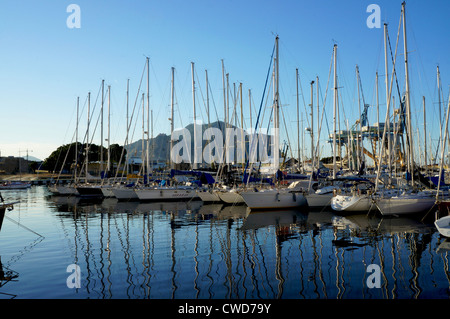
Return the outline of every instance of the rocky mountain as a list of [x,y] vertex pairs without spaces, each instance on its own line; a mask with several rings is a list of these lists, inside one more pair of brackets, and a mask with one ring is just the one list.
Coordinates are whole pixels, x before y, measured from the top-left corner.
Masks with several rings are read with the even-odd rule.
[[[150,140],[150,156],[151,160],[164,161],[168,162],[170,153],[170,136],[166,134],[162,133]],[[142,150],[142,139],[127,145],[125,147],[129,155],[140,157]],[[202,124],[202,134],[209,127],[217,128],[224,132],[224,122],[220,121],[212,122],[208,127],[208,124]],[[194,133],[193,131],[194,125],[190,124],[185,127],[190,133],[191,137],[191,155],[194,151]],[[202,149],[210,142],[203,140]],[[144,141],[144,150],[146,153],[146,141]],[[247,149],[249,141],[247,136],[246,141]],[[235,126],[231,126],[232,128],[236,128]],[[235,143],[235,147],[239,147]]]

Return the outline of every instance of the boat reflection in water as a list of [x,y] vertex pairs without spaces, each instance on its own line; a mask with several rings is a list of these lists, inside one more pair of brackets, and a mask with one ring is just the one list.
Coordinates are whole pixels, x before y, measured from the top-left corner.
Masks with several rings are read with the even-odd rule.
[[[408,218],[384,218],[362,214],[343,217],[327,210],[316,212],[305,209],[282,211],[251,211],[244,205],[204,204],[200,201],[157,203],[119,202],[113,198],[97,202],[87,202],[73,198],[64,199],[53,197],[49,200],[57,200],[57,210],[68,241],[72,241],[71,250],[73,262],[80,265],[82,274],[87,274],[76,297],[95,298],[185,298],[189,299],[230,298],[303,298],[307,299],[324,298],[448,298],[450,278],[448,270],[448,256],[443,239],[432,225]],[[381,288],[369,288],[365,281],[371,273],[366,268],[371,264],[379,264],[381,272]]]

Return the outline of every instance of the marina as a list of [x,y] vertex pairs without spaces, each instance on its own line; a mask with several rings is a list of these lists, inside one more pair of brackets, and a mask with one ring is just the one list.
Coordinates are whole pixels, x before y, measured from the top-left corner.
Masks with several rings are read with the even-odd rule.
[[[378,214],[364,214],[340,215],[330,209],[312,210],[305,208],[291,210],[251,211],[244,205],[207,204],[199,200],[162,202],[119,201],[115,198],[95,199],[84,199],[74,196],[53,196],[45,186],[33,186],[25,190],[10,190],[2,192],[4,199],[14,198],[18,200],[13,210],[7,212],[0,234],[0,255],[3,273],[11,274],[2,278],[0,292],[1,299],[146,299],[427,299],[448,299],[450,282],[449,269],[449,239],[439,234],[430,217],[421,222],[421,216],[384,217]],[[380,288],[369,288],[367,267],[373,263],[381,268]],[[69,288],[67,282],[71,273],[66,269],[72,264],[80,267],[80,288]]]
[[[65,88],[52,89],[58,112],[39,111],[54,122],[44,161],[30,155],[32,149],[19,150],[19,156],[0,157],[0,299],[53,299],[74,300],[140,299],[182,301],[177,314],[214,315],[220,308],[224,314],[248,308],[227,303],[218,308],[185,302],[248,300],[262,301],[252,309],[274,315],[280,311],[268,300],[448,300],[450,296],[450,138],[449,134],[450,100],[440,76],[447,66],[422,64],[420,51],[424,48],[428,59],[435,59],[436,47],[429,45],[427,33],[420,29],[416,40],[417,18],[423,5],[406,6],[406,2],[387,3],[362,6],[332,3],[315,9],[322,14],[364,9],[370,16],[346,21],[333,15],[348,41],[322,40],[324,31],[305,24],[300,30],[311,29],[313,36],[287,28],[256,39],[242,46],[221,37],[217,23],[209,38],[189,28],[194,23],[167,19],[175,24],[158,40],[158,33],[141,42],[147,53],[129,63],[110,60],[114,56],[128,57],[139,34],[155,21],[128,22],[130,29],[99,25],[117,36],[115,49],[88,31],[90,12],[86,9],[86,29],[79,30],[80,6],[73,3],[67,8],[75,11],[65,22],[71,37],[78,32],[90,40],[73,43],[83,53],[87,43],[101,43],[105,48],[93,50],[88,73],[75,75]],[[187,62],[192,37],[203,43],[214,40],[209,49],[193,50],[203,62]],[[283,3],[286,17],[291,5],[306,18],[314,16],[304,3]],[[160,9],[172,18],[174,4],[160,3]],[[142,2],[138,5],[153,13],[153,3]],[[115,3],[106,7],[121,13],[125,10]],[[70,68],[84,64],[80,60],[65,64]],[[201,69],[214,58],[216,67]],[[100,80],[93,90],[88,78]],[[82,7],[99,10],[97,2]],[[76,105],[70,113],[68,95]],[[56,147],[55,135],[65,141]],[[434,84],[421,73],[432,74]],[[307,23],[295,16],[294,24]],[[335,31],[326,27],[327,37]],[[431,11],[440,16],[443,9]],[[106,56],[96,55],[107,49]],[[215,51],[215,46],[228,49]],[[39,131],[48,129],[44,123]]]

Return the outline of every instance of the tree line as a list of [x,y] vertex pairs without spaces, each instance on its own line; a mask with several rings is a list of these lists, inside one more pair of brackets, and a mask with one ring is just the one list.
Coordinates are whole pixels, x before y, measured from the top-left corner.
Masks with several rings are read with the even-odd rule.
[[[46,170],[56,172],[62,171],[71,172],[75,169],[75,163],[77,163],[79,169],[83,164],[86,157],[86,145],[79,142],[75,142],[70,144],[66,144],[59,147],[54,151],[44,161],[41,167],[42,170]],[[89,162],[100,162],[102,151],[103,153],[103,160],[106,164],[108,153],[108,149],[104,147],[94,144],[90,144],[89,149],[88,158]],[[110,144],[110,159],[111,163],[119,163],[121,155],[126,156],[126,150],[121,146],[117,144]],[[122,159],[122,163],[124,163],[124,159]]]

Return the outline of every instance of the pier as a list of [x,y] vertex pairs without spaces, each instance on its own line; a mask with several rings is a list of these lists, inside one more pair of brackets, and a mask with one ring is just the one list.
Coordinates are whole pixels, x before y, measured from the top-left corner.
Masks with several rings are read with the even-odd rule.
[[24,181],[29,182],[33,185],[46,185],[52,182],[56,182],[62,184],[73,182],[73,176],[70,174],[46,173],[20,174],[0,175],[0,182],[9,182]]

